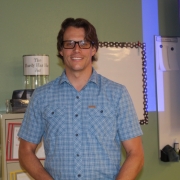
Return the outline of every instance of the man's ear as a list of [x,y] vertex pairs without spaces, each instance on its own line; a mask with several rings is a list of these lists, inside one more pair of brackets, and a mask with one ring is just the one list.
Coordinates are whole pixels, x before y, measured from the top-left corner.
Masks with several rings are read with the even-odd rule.
[[61,51],[59,51],[60,55],[63,56],[63,52]]
[[93,57],[96,53],[96,48],[94,46],[92,49],[92,55]]

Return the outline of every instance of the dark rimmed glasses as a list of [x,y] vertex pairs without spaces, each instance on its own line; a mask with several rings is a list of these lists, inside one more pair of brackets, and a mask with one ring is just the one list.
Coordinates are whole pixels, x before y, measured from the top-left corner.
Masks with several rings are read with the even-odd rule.
[[89,49],[90,48],[92,44],[95,44],[91,41],[83,40],[79,41],[67,40],[68,41],[63,41],[62,44],[64,49],[73,49],[75,47],[76,43],[78,44],[81,49]]

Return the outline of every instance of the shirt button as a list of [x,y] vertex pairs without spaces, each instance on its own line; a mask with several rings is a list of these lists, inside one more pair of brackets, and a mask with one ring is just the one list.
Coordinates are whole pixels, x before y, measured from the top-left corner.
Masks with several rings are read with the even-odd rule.
[[76,114],[75,117],[78,117],[78,114]]
[[79,154],[77,154],[77,157],[79,157]]
[[51,112],[52,116],[54,113],[55,112]]
[[78,174],[78,177],[81,177],[81,174]]
[[75,135],[78,136],[78,134]]
[[101,110],[100,113],[103,113],[103,110]]
[[77,99],[79,99],[79,96],[76,96]]

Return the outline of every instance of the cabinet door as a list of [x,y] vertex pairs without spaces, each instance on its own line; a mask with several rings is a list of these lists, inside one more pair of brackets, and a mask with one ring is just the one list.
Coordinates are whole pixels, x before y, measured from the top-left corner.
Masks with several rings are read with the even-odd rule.
[[[1,141],[2,161],[2,180],[10,180],[10,174],[15,177],[16,180],[33,180],[33,178],[23,171],[19,163],[18,156],[19,143],[19,139],[17,135],[18,132],[23,119],[24,114],[22,113],[16,114],[1,114]],[[38,146],[36,152],[37,157],[41,160],[42,165],[44,166],[44,162],[45,156],[43,142],[41,142]]]
[[[1,159],[2,167],[2,180],[9,180],[10,178],[10,172],[18,170],[21,170],[18,159],[15,160],[17,161],[7,161],[6,157],[7,153],[8,137],[8,127],[11,122],[11,124],[16,123],[21,124],[23,119],[24,114],[22,113],[20,114],[0,114],[1,119],[1,144],[2,160]],[[12,138],[11,141],[13,140]]]

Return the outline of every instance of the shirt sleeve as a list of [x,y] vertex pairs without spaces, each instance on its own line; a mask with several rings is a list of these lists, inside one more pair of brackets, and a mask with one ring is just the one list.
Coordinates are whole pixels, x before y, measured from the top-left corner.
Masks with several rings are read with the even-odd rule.
[[44,125],[42,120],[41,113],[41,107],[42,103],[40,99],[41,99],[41,93],[37,90],[36,89],[33,93],[32,98],[31,96],[30,102],[26,110],[23,121],[18,134],[19,137],[29,142],[31,142],[37,144],[40,142],[43,134]]
[[131,98],[126,88],[124,87],[123,87],[121,95],[119,102],[118,117],[118,131],[121,141],[123,141],[140,136],[143,134],[141,129],[140,125],[135,109]]

